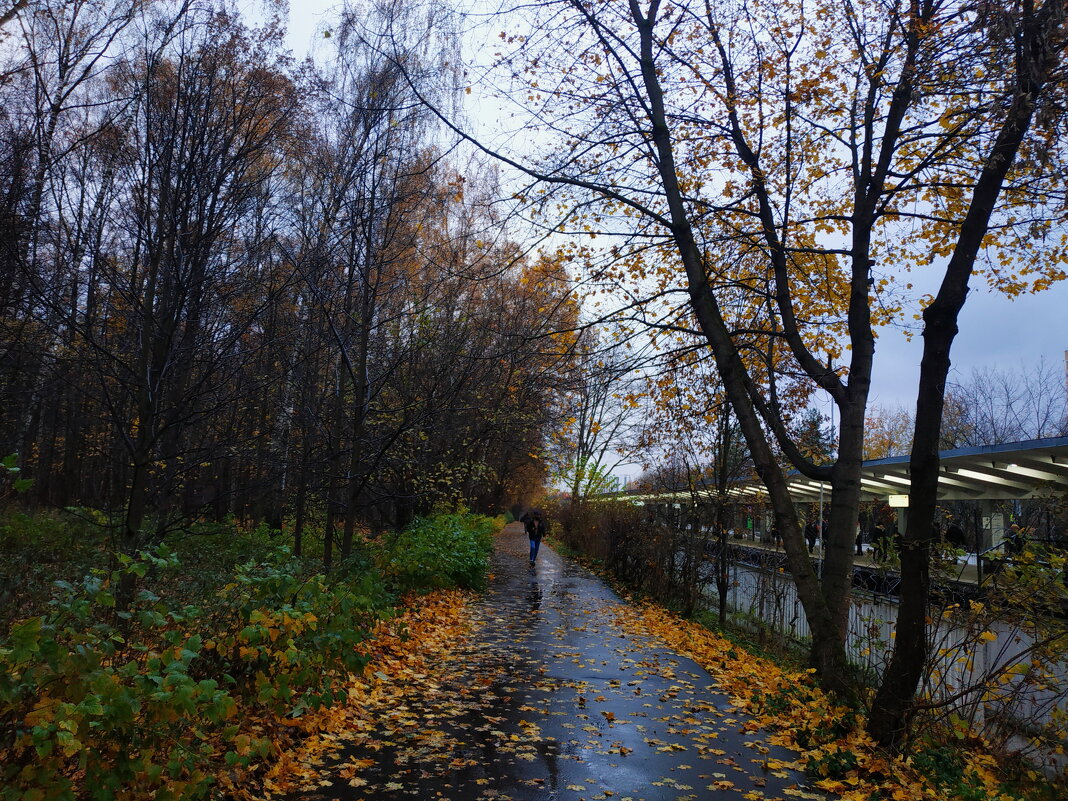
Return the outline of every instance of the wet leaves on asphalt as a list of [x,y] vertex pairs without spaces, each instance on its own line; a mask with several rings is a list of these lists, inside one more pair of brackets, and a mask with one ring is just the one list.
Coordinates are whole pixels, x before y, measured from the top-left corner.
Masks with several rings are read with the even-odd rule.
[[[848,801],[865,801],[875,796],[902,801],[943,797],[902,760],[891,763],[870,744],[858,719],[824,695],[805,672],[790,671],[748,653],[693,622],[679,619],[660,607],[623,604],[598,578],[546,549],[534,571],[526,568],[526,542],[519,531],[507,531],[499,538],[490,590],[482,598],[446,591],[411,600],[405,615],[380,625],[373,642],[373,661],[364,676],[352,680],[349,704],[291,722],[309,735],[301,751],[281,753],[264,786],[276,797],[376,801],[408,799],[691,801],[712,798],[764,801],[827,798],[831,792]],[[967,769],[1000,800],[993,758],[970,755]],[[231,797],[252,800],[237,787]]]
[[374,660],[366,676],[353,682],[349,706],[322,715],[315,733],[299,753],[283,755],[268,784],[275,793],[307,798],[357,799],[628,799],[646,801],[706,798],[710,793],[749,800],[784,798],[805,783],[790,752],[772,745],[764,733],[746,727],[728,696],[714,690],[712,677],[694,662],[669,650],[635,610],[630,612],[599,579],[545,549],[534,571],[525,566],[525,540],[513,531],[499,537],[490,590],[481,598],[441,592],[418,601],[410,613],[381,627]]

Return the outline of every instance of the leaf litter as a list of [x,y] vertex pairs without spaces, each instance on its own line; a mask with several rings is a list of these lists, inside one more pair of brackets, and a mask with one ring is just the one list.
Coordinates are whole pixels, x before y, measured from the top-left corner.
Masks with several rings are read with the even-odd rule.
[[[625,606],[593,575],[545,550],[535,572],[525,571],[525,540],[507,533],[499,538],[490,590],[483,596],[441,591],[411,601],[407,613],[379,625],[365,675],[351,679],[348,704],[320,712],[300,723],[308,735],[300,749],[282,753],[264,785],[273,796],[374,801],[390,799],[482,799],[504,801],[551,798],[650,801],[714,798],[778,801],[827,798],[830,792],[852,801],[871,798],[937,798],[936,792],[904,764],[889,765],[856,726],[830,742],[803,749],[796,734],[840,718],[843,712],[813,686],[809,675],[788,672],[657,606]],[[862,755],[857,767],[839,778],[807,778],[805,765],[837,748]],[[803,688],[795,703],[772,714],[761,701],[786,683]]]

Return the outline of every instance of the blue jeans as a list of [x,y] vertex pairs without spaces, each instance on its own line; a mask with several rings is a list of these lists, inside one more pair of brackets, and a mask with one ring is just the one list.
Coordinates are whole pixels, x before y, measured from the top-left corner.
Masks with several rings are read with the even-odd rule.
[[541,539],[534,539],[532,538],[529,540],[530,544],[530,561],[535,562],[540,546]]

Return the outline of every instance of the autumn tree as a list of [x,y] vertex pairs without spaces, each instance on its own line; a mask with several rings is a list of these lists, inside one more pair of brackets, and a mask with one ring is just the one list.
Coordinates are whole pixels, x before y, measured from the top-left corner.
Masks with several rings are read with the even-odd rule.
[[638,418],[641,412],[637,370],[639,357],[629,350],[627,342],[615,338],[612,332],[593,327],[584,330],[578,335],[574,358],[567,373],[568,381],[558,398],[562,423],[554,438],[551,456],[558,479],[567,489],[572,503],[579,503],[593,495],[617,489],[612,471],[633,453],[637,442]]
[[[447,54],[427,46],[439,33],[433,19],[411,17],[401,3],[381,3],[366,10],[346,8],[331,40],[331,55],[311,78],[320,129],[308,137],[309,147],[293,165],[294,209],[290,254],[299,279],[300,317],[304,319],[298,412],[299,464],[294,537],[299,544],[309,507],[317,500],[325,506],[324,561],[333,561],[335,523],[341,524],[340,549],[344,556],[352,549],[358,529],[402,528],[413,516],[445,504],[499,501],[515,472],[527,465],[541,440],[543,399],[526,387],[526,373],[552,372],[552,350],[541,360],[547,319],[564,325],[552,309],[559,299],[501,230],[491,202],[498,192],[492,176],[473,161],[461,175],[435,146],[433,125],[415,95],[445,97],[436,80],[446,68]],[[401,48],[403,68],[383,55],[384,38]],[[533,440],[518,460],[508,438],[523,439]],[[331,389],[325,397],[316,390],[325,383]]]
[[[428,147],[426,116],[398,68],[378,53],[376,25],[408,25],[399,3],[381,3],[367,10],[343,7],[329,61],[314,79],[322,134],[304,175],[296,176],[304,185],[301,198],[307,202],[295,251],[296,266],[307,285],[307,298],[329,341],[333,390],[326,424],[331,474],[327,479],[327,532],[333,532],[335,518],[342,522],[341,553],[350,553],[358,520],[373,504],[366,496],[371,478],[390,438],[375,440],[369,425],[386,383],[411,353],[390,333],[420,300],[407,290],[418,284],[410,276],[422,266],[412,255],[418,249],[421,208],[429,208],[443,178]],[[404,55],[411,76],[421,55],[417,30],[409,27],[409,46]],[[333,534],[326,538],[325,562],[331,563]],[[426,81],[420,82],[423,92],[432,91]],[[376,414],[388,416],[380,407]]]
[[[2,68],[4,147],[2,260],[0,266],[0,332],[7,380],[3,381],[2,435],[12,451],[17,450],[28,459],[43,439],[42,457],[49,460],[57,453],[57,442],[44,435],[63,414],[83,380],[69,361],[55,358],[56,348],[71,348],[70,307],[84,287],[77,273],[99,226],[99,208],[91,197],[67,193],[75,163],[86,160],[86,141],[98,134],[104,139],[126,99],[105,91],[107,68],[131,45],[126,35],[137,18],[140,2],[99,4],[76,0],[64,4],[12,3],[4,14],[0,38],[4,43]],[[50,478],[51,464],[35,471],[35,494],[43,500],[67,501],[69,490]]]
[[129,62],[124,83],[137,97],[123,122],[130,138],[116,154],[111,215],[124,233],[115,237],[114,258],[100,262],[101,279],[114,294],[109,314],[116,322],[102,330],[85,329],[81,333],[91,345],[102,382],[100,393],[123,441],[129,462],[128,489],[121,543],[127,554],[144,545],[146,515],[151,515],[160,536],[179,504],[193,453],[210,454],[219,444],[195,440],[207,434],[199,425],[227,395],[229,375],[244,365],[257,341],[246,338],[265,307],[258,282],[269,284],[270,260],[249,264],[237,254],[262,251],[266,234],[259,220],[252,220],[280,162],[278,143],[296,105],[292,85],[269,60],[277,53],[277,39],[268,31],[255,34],[225,14],[190,19],[172,49]]
[[[980,8],[974,23],[957,34],[982,56],[978,66],[998,69],[990,76],[983,72],[981,86],[989,91],[988,117],[978,119],[970,112],[961,120],[978,130],[970,131],[970,154],[981,167],[958,199],[949,195],[952,226],[942,230],[940,239],[949,258],[938,293],[924,312],[924,344],[910,462],[910,513],[902,551],[902,607],[899,613],[895,651],[873,705],[870,728],[882,742],[894,743],[907,728],[913,695],[921,675],[920,658],[927,656],[926,618],[929,593],[930,549],[937,535],[935,523],[939,466],[938,453],[950,349],[957,332],[957,320],[984,242],[992,228],[1002,236],[995,238],[1001,265],[1020,265],[1018,250],[1029,251],[1028,235],[1040,233],[1052,224],[1048,212],[1064,206],[1058,201],[1059,189],[1045,182],[1060,169],[1046,154],[1052,137],[1056,137],[1059,93],[1064,83],[1060,60],[1064,49],[1065,7],[1056,1]],[[917,22],[940,23],[952,31],[952,21],[935,17],[943,10],[935,6],[916,16]],[[995,282],[1009,281],[1009,292],[1022,288],[1014,271],[994,269],[991,274]],[[1055,266],[1051,274],[1038,277],[1038,287],[1065,274]],[[1056,265],[1064,256],[1055,245],[1051,257]],[[911,75],[902,83],[903,89],[913,90]],[[1025,275],[1033,269],[1025,262],[1019,270]],[[1025,226],[1017,226],[1018,215],[1025,220]]]
[[865,460],[880,459],[908,454],[912,430],[914,425],[911,413],[903,407],[891,408],[871,407],[867,416],[864,451]]
[[[1061,2],[973,5],[929,0],[889,5],[865,2],[803,4],[788,2],[703,4],[632,0],[626,4],[559,2],[533,8],[530,28],[502,34],[500,63],[517,82],[515,96],[548,137],[558,137],[540,160],[514,150],[497,153],[538,182],[526,196],[560,229],[621,234],[612,250],[614,277],[653,280],[664,294],[683,288],[770,498],[812,634],[812,661],[826,686],[851,696],[855,691],[844,652],[867,403],[875,348],[873,330],[898,305],[893,274],[912,267],[938,270],[944,284],[924,312],[925,353],[913,441],[911,514],[902,563],[906,584],[895,654],[871,716],[872,732],[889,744],[902,732],[922,660],[937,469],[937,445],[949,351],[969,279],[978,268],[994,287],[1010,292],[1039,289],[1062,276],[1063,248],[1050,232],[1062,203],[1057,142],[1063,21]],[[828,392],[838,409],[838,446],[833,464],[817,465],[801,453],[780,412],[778,390],[756,372],[746,354],[774,342],[771,376]],[[778,451],[806,476],[831,485],[830,527],[821,581],[807,555]],[[741,286],[752,292],[755,324],[740,330],[728,324],[720,292]]]
[[[574,342],[574,308],[556,262],[532,258],[512,241],[494,201],[501,195],[493,170],[448,153],[415,90],[450,103],[453,36],[433,18],[411,16],[399,2],[345,9],[317,61],[297,64],[282,50],[283,27],[276,16],[249,28],[227,1],[16,3],[2,21],[0,121],[0,438],[31,486],[23,503],[91,507],[90,516],[107,522],[116,550],[127,555],[209,518],[291,535],[297,553],[305,551],[308,523],[322,533],[323,559],[356,547],[361,532],[397,526],[441,503],[494,510],[545,480],[539,457],[551,425],[552,393]],[[402,71],[381,45],[402,32],[409,38]]]

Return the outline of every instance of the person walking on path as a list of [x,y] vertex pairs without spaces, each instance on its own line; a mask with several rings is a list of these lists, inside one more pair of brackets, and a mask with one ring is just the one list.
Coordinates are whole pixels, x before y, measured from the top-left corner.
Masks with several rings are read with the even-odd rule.
[[542,539],[547,533],[547,524],[540,510],[535,509],[527,512],[520,519],[523,524],[529,539],[530,547],[529,566],[534,567]]

